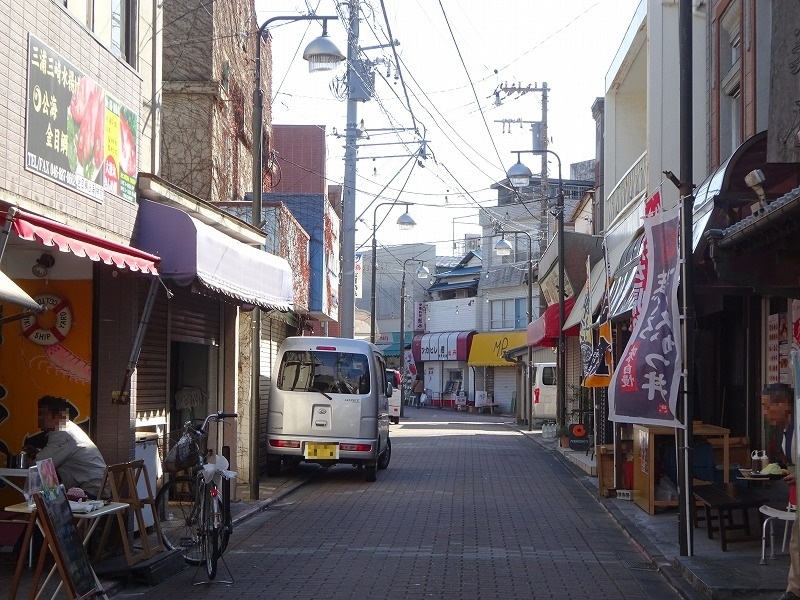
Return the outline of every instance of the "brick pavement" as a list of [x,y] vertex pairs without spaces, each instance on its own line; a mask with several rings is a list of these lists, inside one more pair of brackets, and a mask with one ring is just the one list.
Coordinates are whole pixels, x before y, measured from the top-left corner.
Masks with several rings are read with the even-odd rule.
[[[192,595],[224,594],[226,598],[304,599],[309,598],[457,598],[461,600],[532,598],[542,599],[583,598],[676,598],[680,597],[587,490],[577,476],[554,456],[553,450],[534,444],[509,423],[509,417],[465,414],[448,411],[407,409],[407,418],[392,429],[393,462],[374,484],[366,484],[360,472],[345,465],[328,470],[300,466],[289,475],[296,481],[311,478],[308,484],[240,522],[225,558],[236,583],[191,586],[196,569],[187,569],[146,592],[149,597],[166,598],[192,590]],[[142,589],[120,590],[116,598],[143,594]]]
[[678,557],[676,512],[649,516],[631,502],[596,497],[596,480],[565,461],[554,442],[516,426],[509,416],[470,415],[443,410],[406,408],[408,418],[392,428],[394,455],[389,469],[379,473],[377,484],[366,484],[356,470],[343,465],[327,471],[313,466],[287,470],[280,478],[262,478],[259,501],[239,500],[232,503],[236,528],[226,559],[237,580],[234,585],[191,586],[193,577],[202,579],[202,572],[189,567],[155,588],[136,586],[124,589],[120,582],[109,582],[109,596],[120,598],[144,595],[162,598],[192,590],[192,595],[219,594],[234,598],[363,598],[366,584],[370,595],[391,598],[652,598],[685,597],[776,599],[784,587],[788,561],[784,556],[761,567],[759,543],[736,545],[723,554],[717,542],[707,542],[704,529],[695,529],[695,557]]

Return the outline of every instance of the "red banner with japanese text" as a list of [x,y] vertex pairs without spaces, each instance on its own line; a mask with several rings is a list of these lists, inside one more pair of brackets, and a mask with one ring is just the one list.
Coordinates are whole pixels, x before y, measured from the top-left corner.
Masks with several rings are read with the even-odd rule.
[[631,423],[664,425],[674,427],[683,427],[676,417],[682,362],[682,336],[677,292],[680,280],[679,251],[680,206],[645,218],[645,240],[648,250],[645,260],[647,277],[640,305],[640,315],[633,327],[631,337],[620,359],[609,388],[609,420]]
[[[631,328],[635,327],[637,321],[641,313],[644,294],[644,290],[647,280],[647,258],[649,250],[646,236],[642,248],[642,253],[638,267],[634,277],[633,292],[634,301],[631,318]],[[655,216],[661,209],[661,204],[660,191],[656,190],[646,201],[644,214],[645,218]]]

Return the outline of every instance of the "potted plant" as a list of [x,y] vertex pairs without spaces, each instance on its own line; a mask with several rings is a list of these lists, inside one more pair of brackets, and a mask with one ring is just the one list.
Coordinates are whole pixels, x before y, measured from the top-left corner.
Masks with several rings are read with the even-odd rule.
[[557,428],[556,432],[556,436],[559,440],[560,446],[562,448],[569,448],[569,430],[566,425],[562,425]]

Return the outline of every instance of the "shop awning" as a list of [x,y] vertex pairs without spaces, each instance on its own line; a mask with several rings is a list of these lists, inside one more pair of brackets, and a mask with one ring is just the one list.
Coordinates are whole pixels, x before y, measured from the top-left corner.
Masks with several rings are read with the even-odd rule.
[[[605,270],[605,261],[601,260],[592,267],[590,278],[590,318],[593,318],[594,313],[597,311],[606,289]],[[565,324],[566,329],[576,326],[580,326],[583,317],[586,294],[586,288],[583,287],[566,319]]]
[[285,259],[249,246],[236,240],[188,215],[182,210],[146,200],[140,200],[137,226],[139,230],[137,241],[140,247],[162,258],[159,267],[163,277],[171,279],[180,285],[190,285],[196,282],[216,292],[242,303],[269,309],[290,310],[293,305],[293,277],[288,263]]
[[86,257],[94,261],[145,273],[158,274],[156,264],[160,258],[146,252],[102,238],[46,218],[13,208],[6,213],[0,213],[3,223],[10,217],[12,230],[21,238],[30,241],[38,241],[46,246],[56,246],[60,252],[70,252],[79,257]]
[[474,336],[468,360],[469,366],[513,366],[512,362],[507,361],[504,357],[504,352],[526,345],[526,331],[508,331],[508,332],[486,333],[479,333]]
[[382,351],[385,356],[399,356],[400,352],[400,343],[392,343],[390,344],[376,344],[377,347]]
[[[528,346],[538,346],[553,347],[557,346],[559,335],[559,304],[555,303],[548,307],[545,311],[543,315],[528,325],[526,342]],[[573,296],[568,298],[564,302],[565,319],[572,309],[577,299]],[[565,335],[574,336],[578,334],[579,326],[574,326],[565,330]]]
[[0,300],[3,304],[8,303],[39,313],[47,309],[39,304],[4,273],[0,272]]
[[614,275],[609,294],[610,318],[614,318],[632,310],[635,300],[633,293],[634,281],[642,253],[644,240],[643,230],[628,246],[623,253],[617,270]]
[[412,341],[412,354],[415,362],[434,361],[467,361],[470,353],[474,331],[461,331],[459,332],[451,332],[431,333],[415,336]]
[[455,290],[473,288],[478,288],[478,279],[472,279],[474,280],[457,282],[440,281],[427,288],[428,292],[448,290]]

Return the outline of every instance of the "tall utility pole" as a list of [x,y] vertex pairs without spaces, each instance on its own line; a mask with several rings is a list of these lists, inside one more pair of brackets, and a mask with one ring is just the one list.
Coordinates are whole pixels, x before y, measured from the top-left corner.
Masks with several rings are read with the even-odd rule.
[[355,282],[355,238],[356,216],[356,175],[358,130],[357,113],[357,101],[352,94],[354,78],[358,76],[354,67],[360,59],[358,46],[359,32],[359,0],[348,0],[349,16],[347,61],[347,94],[348,92],[345,138],[345,161],[343,189],[341,255],[342,271],[339,308],[340,336],[344,338],[354,338]]
[[526,86],[518,85],[508,86],[504,85],[497,88],[495,94],[503,93],[507,95],[523,95],[530,92],[542,92],[542,117],[540,122],[517,119],[510,120],[506,119],[497,122],[502,122],[505,128],[505,124],[520,123],[527,123],[531,124],[532,139],[531,150],[542,152],[541,182],[542,200],[540,208],[539,239],[539,251],[541,256],[543,249],[548,244],[549,218],[547,199],[550,195],[549,188],[547,166],[548,133],[547,124],[547,115],[548,93],[549,89],[545,81],[540,88],[536,83]]

